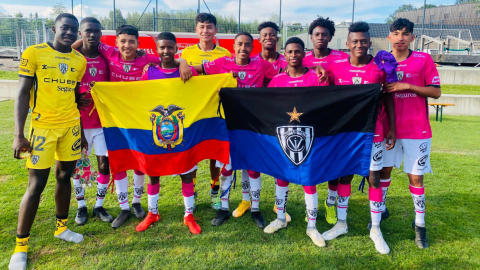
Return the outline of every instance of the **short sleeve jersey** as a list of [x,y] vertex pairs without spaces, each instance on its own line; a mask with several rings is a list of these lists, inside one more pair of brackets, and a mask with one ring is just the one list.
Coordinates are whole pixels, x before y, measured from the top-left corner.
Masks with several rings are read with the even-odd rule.
[[[110,76],[108,62],[101,54],[94,58],[85,57],[87,63],[86,70],[80,85],[80,93],[86,93],[85,98],[91,99],[90,88],[90,82],[94,81],[96,82],[109,81]],[[94,107],[93,98],[91,104],[84,110],[80,110],[83,128],[87,129],[102,128],[101,123],[97,111]]]
[[123,59],[119,50],[117,47],[113,47],[106,44],[101,43],[98,48],[100,53],[108,60],[110,73],[110,81],[137,81],[141,79],[144,67],[150,63],[154,63],[159,64],[160,62],[159,58],[155,56],[147,54],[141,57],[138,57],[131,61],[123,60]]
[[198,44],[194,45],[186,48],[182,50],[181,58],[185,59],[190,66],[201,65],[215,60],[222,57],[231,57],[231,53],[226,49],[222,47],[215,45],[214,49],[210,51],[206,52],[201,50]]
[[[411,91],[392,92],[395,106],[396,134],[397,139],[427,139],[432,137],[432,133],[429,120],[428,101],[426,97],[418,95]],[[434,62],[430,55],[426,53],[412,51],[407,59],[398,63],[397,72],[398,82],[407,83],[418,86],[423,87],[429,86],[440,87],[440,81],[438,72]]]
[[[348,58],[338,60],[334,61],[331,67],[332,72],[331,75],[335,85],[345,85],[368,84],[384,84],[386,81],[386,73],[380,70],[373,59],[366,65],[362,67],[356,67],[351,65]],[[384,139],[383,120],[386,116],[382,105],[379,113],[377,119],[375,128],[374,139],[374,143],[382,142]]]
[[[276,58],[275,62],[271,63],[275,69],[276,69],[279,73],[281,69],[285,69],[287,66],[288,65],[286,59],[283,54],[278,54],[277,59]],[[262,55],[261,57],[261,51],[259,54],[255,56],[256,58],[263,59]]]
[[78,83],[80,83],[84,74],[86,65],[86,60],[81,54],[74,50],[68,53],[62,53],[55,50],[47,43],[40,44],[28,47],[22,55],[19,71],[19,76],[34,78],[34,85],[30,92],[30,101],[29,105],[32,112],[31,122],[33,127],[46,128],[67,128],[76,124],[80,117],[80,114],[75,101],[75,89]]
[[[179,67],[175,68],[168,69],[162,68],[159,65],[154,67],[149,67],[147,71],[142,77],[141,80],[150,80],[163,79],[176,78],[180,77]],[[199,75],[195,69],[191,66],[190,67],[193,76],[197,76]]]
[[[332,65],[334,61],[347,58],[349,57],[349,54],[340,51],[334,50],[332,49],[329,55],[325,57],[321,58],[316,58],[314,54],[314,51],[307,52],[304,59],[303,60],[303,65],[306,67],[312,67],[320,65],[326,70],[330,77],[331,69],[330,71],[330,66]],[[328,82],[332,85],[334,84],[331,78],[330,78]]]
[[264,79],[271,79],[278,74],[278,71],[274,69],[273,65],[266,61],[262,59],[258,59],[257,57],[251,57],[249,63],[246,65],[242,66],[235,63],[235,58],[231,57],[223,57],[210,62],[203,64],[203,68],[206,74],[212,75],[213,74],[229,73],[229,72],[233,71],[238,73],[237,84],[239,88],[248,88],[263,87]]
[[315,70],[309,69],[308,69],[306,73],[303,75],[299,77],[294,78],[289,76],[288,73],[284,72],[277,75],[271,80],[268,86],[269,87],[301,87],[316,86],[320,86],[320,85],[317,74],[316,74]]

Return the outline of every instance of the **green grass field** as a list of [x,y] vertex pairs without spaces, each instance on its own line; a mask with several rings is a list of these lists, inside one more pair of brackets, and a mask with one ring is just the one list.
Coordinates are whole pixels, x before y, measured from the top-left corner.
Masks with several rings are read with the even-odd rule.
[[18,72],[14,71],[4,71],[0,70],[0,80],[18,80]]
[[[164,177],[161,181],[159,208],[162,221],[143,233],[136,233],[135,228],[139,221],[132,217],[122,228],[114,230],[107,224],[91,218],[85,226],[79,227],[75,224],[76,202],[72,191],[69,228],[85,235],[85,242],[78,244],[65,243],[53,237],[55,208],[54,199],[55,182],[52,175],[44,193],[31,234],[28,266],[32,269],[199,269],[412,269],[480,269],[480,203],[480,141],[477,137],[480,132],[480,117],[446,116],[441,123],[432,121],[433,134],[433,149],[431,161],[435,174],[426,176],[425,182],[427,203],[426,218],[430,249],[420,250],[413,243],[414,233],[411,227],[414,214],[407,176],[400,170],[394,170],[393,178],[387,201],[391,217],[381,224],[384,236],[391,249],[390,255],[380,255],[376,251],[366,226],[370,219],[368,195],[355,190],[361,179],[355,178],[348,218],[349,233],[328,243],[326,248],[317,248],[305,234],[306,227],[303,189],[295,185],[291,186],[288,210],[293,219],[287,228],[272,235],[265,234],[255,226],[249,215],[237,219],[232,218],[218,228],[209,225],[215,214],[210,207],[209,186],[206,163],[202,162],[199,170],[197,215],[203,231],[200,235],[192,236],[183,224],[183,202],[180,178]],[[11,148],[14,127],[13,112],[14,101],[0,102],[0,199],[1,210],[0,229],[0,269],[6,269],[15,244],[18,207],[27,183],[27,172],[25,162],[13,159]],[[263,187],[260,207],[268,223],[276,217],[272,210],[274,203],[274,182],[272,178],[264,175]],[[108,193],[104,205],[114,217],[120,213],[115,194]],[[238,182],[231,195],[231,211],[241,202],[241,186]],[[317,228],[321,233],[331,228],[324,220],[324,208],[320,207]],[[87,189],[86,199],[90,215],[95,199],[96,187]],[[324,199],[326,193],[326,184],[318,186],[319,198]],[[145,209],[148,201],[145,194],[142,203]]]

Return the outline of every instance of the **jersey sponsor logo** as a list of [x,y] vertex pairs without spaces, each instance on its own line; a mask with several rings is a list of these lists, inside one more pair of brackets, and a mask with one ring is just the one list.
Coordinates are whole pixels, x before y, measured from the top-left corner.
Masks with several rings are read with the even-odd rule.
[[72,72],[75,72],[75,68],[71,67],[73,68],[70,68],[71,73]]
[[285,155],[289,158],[291,162],[297,166],[301,164],[305,161],[309,154],[313,144],[313,140],[314,128],[311,126],[300,126],[290,125],[288,126],[280,126],[276,128],[277,136],[280,145]]
[[27,66],[28,62],[28,59],[22,58],[21,57],[21,62],[20,66]]
[[421,157],[418,161],[418,165],[421,166],[425,166],[428,156],[429,155],[425,155]]
[[45,64],[42,64],[42,69],[45,70],[50,69],[54,69],[57,67],[51,66],[49,66]]
[[352,77],[352,80],[353,84],[357,85],[362,83],[362,78],[360,77]]
[[71,92],[72,92],[76,89],[69,87],[65,87],[57,86],[57,91],[64,92],[64,93]]
[[19,68],[20,71],[26,73],[30,73],[30,70],[22,68]]
[[395,93],[395,96],[393,97],[398,98],[412,98],[417,97],[417,94],[415,93]]
[[95,77],[97,73],[97,68],[95,67],[91,67],[90,69],[89,67],[89,72],[92,77]]
[[47,83],[56,83],[72,85],[76,85],[77,82],[73,80],[58,79],[50,78],[44,78],[44,82]]
[[70,58],[66,57],[63,57],[55,56],[56,59],[68,60],[69,62]]
[[131,69],[131,65],[123,64],[123,69],[127,74]]
[[68,65],[64,63],[59,63],[59,68],[61,73],[64,74],[68,71]]
[[77,151],[80,150],[81,146],[81,138],[80,138],[76,140],[73,144],[71,148],[73,151]]
[[377,142],[379,143],[374,143],[374,147],[376,148],[380,148],[382,146],[382,142]]
[[34,166],[35,165],[38,163],[40,157],[37,155],[32,155],[31,158],[31,162]]
[[404,76],[404,71],[397,71],[397,77],[398,81],[402,81],[402,80]]
[[432,82],[433,84],[441,82],[440,81],[439,76],[435,76],[432,80]]
[[168,150],[172,150],[175,146],[179,145],[183,141],[183,137],[184,129],[183,122],[185,115],[180,112],[175,115],[172,113],[183,110],[185,109],[171,103],[166,110],[162,104],[149,111],[154,113],[151,114],[150,120],[152,123],[152,129],[153,137],[154,141],[157,146],[162,147]]
[[81,126],[77,125],[76,126],[72,128],[72,135],[76,137],[77,136],[79,136],[80,132],[80,127]]
[[245,79],[247,74],[246,73],[245,71],[241,71],[237,73],[239,74],[238,75],[241,80],[244,80]]
[[423,153],[427,151],[428,144],[429,143],[425,142],[423,143],[419,146],[419,150]]

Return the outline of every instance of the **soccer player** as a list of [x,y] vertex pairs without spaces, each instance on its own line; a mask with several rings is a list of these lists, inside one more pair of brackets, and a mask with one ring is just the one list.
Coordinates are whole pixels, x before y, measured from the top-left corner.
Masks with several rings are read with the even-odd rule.
[[[308,33],[310,34],[314,50],[306,53],[303,63],[304,67],[311,67],[321,65],[328,72],[330,69],[330,65],[336,60],[346,58],[350,55],[346,53],[328,48],[328,44],[332,39],[335,33],[335,25],[333,21],[328,18],[319,17],[310,24]],[[328,194],[324,203],[326,211],[326,221],[330,224],[334,225],[337,221],[335,202],[336,204],[338,179],[336,179],[328,182]],[[330,86],[334,84],[331,78],[333,76],[329,75]]]
[[[215,44],[213,40],[218,31],[216,18],[214,15],[207,13],[199,13],[194,20],[196,25],[195,30],[199,40],[198,44],[185,48],[180,56],[191,66],[200,65],[217,59],[223,57],[231,57],[231,53],[226,49]],[[218,195],[219,185],[219,181],[214,181],[219,178],[220,170],[216,165],[216,160],[210,160],[210,165],[211,185],[213,185],[209,192],[212,200],[212,208],[218,211],[221,207],[220,199]],[[192,171],[194,186],[196,183],[196,174],[197,170]],[[197,196],[197,192],[195,189],[195,197]]]
[[[288,64],[287,72],[279,74],[272,79],[268,87],[294,87],[321,86],[315,70],[304,67],[302,61],[305,56],[304,47],[304,42],[295,36],[287,40],[285,47],[285,57]],[[315,244],[320,247],[325,247],[325,241],[316,228],[316,223],[318,200],[318,196],[315,185],[312,186],[304,186],[306,208],[308,217],[307,234]],[[276,179],[276,197],[275,197],[277,213],[277,218],[264,229],[264,233],[273,233],[282,228],[287,227],[286,208],[288,197],[288,186],[289,182],[278,179]]]
[[[368,51],[371,46],[368,23],[363,22],[356,22],[349,27],[349,32],[346,45],[350,49],[351,57],[337,60],[330,66],[333,82],[337,85],[368,84],[386,84],[386,75],[384,71],[380,70],[374,60],[373,56],[368,54]],[[382,254],[388,254],[390,250],[383,238],[380,228],[381,213],[384,207],[382,200],[383,193],[381,188],[380,179],[380,171],[383,167],[383,161],[382,157],[387,149],[389,150],[394,147],[395,137],[395,126],[393,122],[384,142],[384,132],[382,122],[382,117],[387,117],[383,114],[384,109],[392,121],[394,117],[393,101],[390,94],[383,95],[383,104],[377,118],[371,154],[370,173],[368,178],[369,188],[370,207],[372,224],[370,232],[370,237],[374,243],[377,251]],[[335,226],[331,229],[323,233],[324,240],[331,240],[349,231],[346,223],[348,203],[351,192],[351,183],[353,175],[340,177],[338,188],[337,213],[338,220]]]
[[[142,80],[150,80],[174,78],[180,77],[179,64],[175,62],[175,54],[177,53],[178,49],[175,35],[169,32],[163,32],[158,35],[156,43],[157,45],[157,52],[161,60],[160,64],[154,67],[149,67],[146,73],[142,76]],[[194,189],[192,175],[191,173],[196,167],[180,175],[182,182],[182,193],[184,197],[185,211],[184,220],[184,224],[187,225],[192,234],[201,234],[201,227],[197,224],[193,215],[194,205]],[[148,213],[146,217],[135,229],[139,232],[144,231],[160,219],[158,212],[159,186],[160,177],[156,176],[149,176],[149,180],[147,184],[148,202]],[[190,67],[194,76],[198,76],[198,74],[193,67]],[[152,122],[156,119],[152,118]]]
[[[88,150],[87,154],[90,155],[93,148],[95,148],[95,153],[97,158],[99,175],[97,179],[97,198],[92,214],[104,222],[112,222],[113,218],[105,209],[103,205],[110,178],[109,166],[105,138],[99,117],[92,100],[89,106],[80,111],[85,137],[88,143]],[[85,74],[80,84],[80,93],[86,93],[85,98],[91,99],[90,90],[90,82],[95,81],[109,81],[109,75],[108,61],[99,53],[98,48],[102,34],[101,31],[102,27],[99,21],[92,17],[86,17],[81,21],[79,33],[83,41],[83,46],[77,50],[84,56],[87,61],[87,66]],[[88,218],[87,213],[87,207],[84,199],[85,191],[79,178],[74,178],[73,183],[78,206],[75,222],[80,226],[86,224]]]
[[[54,237],[70,242],[79,243],[83,241],[83,236],[68,229],[67,224],[71,193],[71,185],[70,178],[73,173],[76,161],[81,155],[82,145],[88,146],[81,136],[80,114],[76,102],[79,102],[79,84],[84,74],[86,66],[86,60],[81,54],[71,48],[72,43],[76,40],[79,26],[78,21],[74,15],[64,13],[58,16],[52,29],[55,34],[53,43],[49,42],[31,46],[23,53],[19,71],[19,93],[15,106],[15,138],[13,143],[14,157],[18,159],[28,152],[32,153],[27,160],[27,166],[29,173],[29,179],[27,189],[22,199],[19,210],[16,243],[16,247],[9,264],[9,269],[26,269],[27,255],[30,232],[39,204],[42,192],[46,186],[51,167],[55,160],[55,176],[57,181],[55,191],[56,213],[56,222]],[[28,140],[24,136],[24,126],[30,107],[32,115]]]
[[427,98],[440,98],[441,92],[439,75],[433,60],[429,54],[410,50],[408,45],[416,39],[413,34],[414,24],[407,19],[399,18],[391,24],[388,39],[392,46],[392,53],[399,64],[397,68],[398,82],[386,85],[386,91],[393,95],[395,106],[395,120],[397,141],[394,150],[386,152],[384,167],[381,173],[382,185],[384,189],[384,201],[390,183],[392,166],[400,167],[404,158],[404,171],[408,176],[410,184],[410,190],[413,200],[415,212],[415,220],[412,224],[415,234],[415,244],[422,249],[429,246],[426,234],[425,221],[425,190],[423,181],[425,173],[432,173],[430,162],[431,142],[432,133],[429,120]]
[[[280,71],[285,69],[287,65],[287,62],[284,56],[276,51],[276,47],[279,39],[278,34],[280,30],[277,24],[271,21],[267,21],[262,23],[258,26],[259,36],[259,40],[262,46],[262,50],[257,56],[262,59],[266,60],[272,64],[276,70]],[[268,86],[268,83],[264,84]]]
[[[262,87],[264,83],[264,78],[271,79],[279,73],[270,63],[257,57],[250,57],[253,47],[253,38],[251,34],[246,32],[241,32],[236,35],[234,45],[235,57],[224,57],[203,64],[194,66],[195,70],[201,74],[218,74],[231,72],[237,75],[238,88],[249,88]],[[217,215],[212,221],[212,226],[219,226],[230,217],[229,204],[229,196],[233,171],[227,163],[221,173],[221,191],[220,195],[221,199],[221,209],[217,211]],[[259,205],[261,186],[261,180],[260,173],[248,170],[249,180],[249,184],[251,187],[252,201],[250,206],[243,211],[251,210],[251,216],[258,227],[263,229],[266,226],[265,221],[259,210]]]

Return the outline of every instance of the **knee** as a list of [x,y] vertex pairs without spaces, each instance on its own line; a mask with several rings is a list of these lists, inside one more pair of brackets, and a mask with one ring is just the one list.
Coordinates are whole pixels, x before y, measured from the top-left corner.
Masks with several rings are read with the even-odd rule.
[[72,177],[73,173],[73,171],[71,170],[57,170],[55,173],[56,178],[58,183],[66,183],[66,182],[70,183],[70,178]]
[[42,193],[46,185],[46,183],[41,183],[37,181],[34,182],[29,184],[27,189],[26,194],[27,195],[31,197],[39,197]]
[[423,187],[423,175],[412,175],[410,174],[409,176],[410,184],[415,187]]
[[253,171],[249,170],[247,170],[248,172],[249,177],[255,179],[259,177],[260,177],[260,173],[258,172]]
[[380,172],[380,178],[383,179],[387,179],[391,178],[391,173],[393,169],[393,167],[384,167]]
[[190,173],[182,175],[181,176],[182,182],[186,184],[189,184],[193,182],[193,179]]
[[369,186],[376,189],[381,187],[380,178],[380,172],[378,171],[370,171],[370,176],[369,174],[368,180]]
[[347,185],[351,184],[352,178],[353,180],[353,175],[346,175],[348,176],[344,176],[340,178],[339,183],[343,185]]
[[104,175],[108,175],[110,174],[109,169],[109,167],[107,163],[103,162],[98,164],[98,169],[99,173]]

